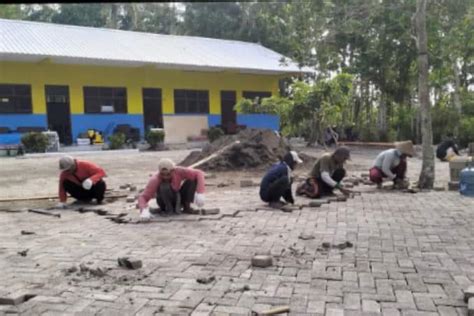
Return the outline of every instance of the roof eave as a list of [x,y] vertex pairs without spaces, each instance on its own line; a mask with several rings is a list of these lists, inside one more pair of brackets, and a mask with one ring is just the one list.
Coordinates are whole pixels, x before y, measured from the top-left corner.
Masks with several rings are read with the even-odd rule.
[[233,71],[245,74],[276,75],[298,75],[313,72],[306,69],[297,70],[295,69],[267,69],[249,68],[227,67],[206,66],[187,64],[158,63],[129,60],[111,59],[102,59],[81,57],[59,56],[36,54],[22,54],[16,53],[0,52],[0,61],[25,62],[41,62],[46,60],[50,63],[62,64],[85,65],[110,66],[131,67],[154,67],[158,69],[171,69],[187,71],[197,71],[214,72]]

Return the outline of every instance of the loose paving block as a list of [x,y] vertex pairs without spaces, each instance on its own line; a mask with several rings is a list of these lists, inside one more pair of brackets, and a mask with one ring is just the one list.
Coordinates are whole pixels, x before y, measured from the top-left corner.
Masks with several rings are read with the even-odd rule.
[[216,215],[220,213],[220,209],[218,208],[215,208],[211,209],[203,209],[200,211],[201,215]]
[[22,294],[24,295],[20,295],[12,297],[0,297],[0,306],[3,305],[18,305],[23,303],[35,297],[37,295],[27,294]]
[[127,257],[122,257],[124,258],[118,258],[118,264],[119,266],[134,270],[142,268],[143,265],[141,260],[131,260]]
[[474,297],[474,285],[472,285],[468,287],[464,292],[464,299],[466,303],[467,303],[470,298]]
[[307,205],[310,207],[321,207],[322,204],[324,204],[320,201],[312,201]]
[[301,235],[297,238],[304,240],[308,240],[315,239],[315,236],[314,235],[304,234],[299,234]]
[[474,316],[474,297],[471,297],[468,302],[468,316]]
[[256,256],[252,257],[251,262],[252,266],[257,267],[264,268],[272,266],[273,262],[273,258],[271,256],[267,255],[254,255]]
[[212,276],[208,277],[201,277],[196,279],[197,283],[204,284],[208,284],[216,280],[215,276]]

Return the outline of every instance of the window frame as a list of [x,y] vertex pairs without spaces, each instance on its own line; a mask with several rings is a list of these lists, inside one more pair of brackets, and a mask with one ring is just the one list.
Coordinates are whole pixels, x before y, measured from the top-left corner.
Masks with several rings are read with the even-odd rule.
[[[84,114],[127,114],[128,110],[127,87],[113,86],[83,86],[84,110]],[[114,112],[103,112],[101,106],[107,106],[111,104],[114,108]]]
[[[33,114],[32,89],[32,84],[20,84],[0,83],[0,115],[21,114]],[[11,89],[8,93],[3,91],[7,89]],[[16,91],[16,90],[24,89],[26,91]],[[8,99],[8,101],[4,102],[4,99]],[[9,104],[5,107],[5,103]],[[19,106],[22,102],[23,104]],[[9,110],[4,110],[6,108]]]
[[191,89],[174,89],[174,110],[175,114],[197,114],[195,115],[209,114],[210,109],[209,90]]

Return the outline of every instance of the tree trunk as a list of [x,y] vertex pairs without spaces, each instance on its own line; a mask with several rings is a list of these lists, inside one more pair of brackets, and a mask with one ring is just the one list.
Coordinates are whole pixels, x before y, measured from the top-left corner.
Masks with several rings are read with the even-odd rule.
[[461,84],[460,83],[460,71],[456,60],[454,60],[453,63],[454,82],[454,86],[453,99],[456,110],[460,113],[462,112],[461,106],[460,95]]
[[384,91],[381,91],[381,96],[378,111],[378,119],[377,123],[379,136],[379,140],[382,141],[387,141],[387,136],[388,138],[387,131],[387,102]]
[[419,179],[419,187],[422,189],[432,189],[433,187],[435,175],[434,163],[433,138],[432,133],[431,110],[429,97],[428,76],[428,54],[427,43],[426,20],[426,0],[417,0],[417,9],[415,17],[415,24],[418,53],[418,70],[419,74],[418,79],[418,90],[421,114],[422,136],[422,147],[423,151],[422,164],[422,168]]

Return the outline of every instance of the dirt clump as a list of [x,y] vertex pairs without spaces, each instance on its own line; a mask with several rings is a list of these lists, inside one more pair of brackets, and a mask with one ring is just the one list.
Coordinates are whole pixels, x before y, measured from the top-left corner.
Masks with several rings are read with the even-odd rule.
[[221,137],[207,146],[201,151],[193,151],[178,165],[185,166],[190,166],[207,171],[211,170],[222,171],[237,170],[253,168],[266,167],[278,161],[287,153],[290,148],[285,139],[276,134],[274,131],[267,129],[246,129],[235,135],[228,135]]

